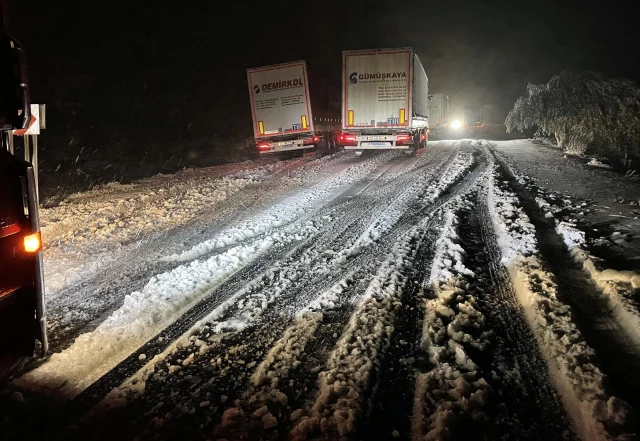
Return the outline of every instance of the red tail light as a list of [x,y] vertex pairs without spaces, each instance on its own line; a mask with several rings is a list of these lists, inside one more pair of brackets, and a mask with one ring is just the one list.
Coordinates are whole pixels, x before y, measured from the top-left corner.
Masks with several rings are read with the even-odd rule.
[[270,150],[270,144],[265,142],[261,142],[263,143],[258,143],[257,147],[259,151],[266,151]]
[[317,136],[312,136],[314,137],[310,138],[303,139],[303,143],[304,145],[308,145],[315,144],[319,142],[319,137]]
[[357,136],[355,135],[350,134],[346,133],[340,133],[339,138],[340,144],[344,146],[345,145],[357,145]]
[[396,138],[396,145],[399,145],[407,143],[412,140],[412,136],[409,134],[398,134]]

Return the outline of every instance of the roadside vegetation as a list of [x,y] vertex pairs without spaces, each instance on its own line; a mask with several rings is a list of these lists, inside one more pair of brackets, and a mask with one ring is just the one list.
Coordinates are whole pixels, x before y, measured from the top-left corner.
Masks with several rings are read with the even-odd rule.
[[557,145],[569,153],[591,155],[607,159],[614,168],[623,171],[640,170],[640,89],[635,82],[627,79],[610,79],[594,72],[575,73],[564,72],[551,78],[547,84],[528,84],[527,88],[528,94],[519,98],[505,120],[508,133],[536,129],[536,136],[553,138]]

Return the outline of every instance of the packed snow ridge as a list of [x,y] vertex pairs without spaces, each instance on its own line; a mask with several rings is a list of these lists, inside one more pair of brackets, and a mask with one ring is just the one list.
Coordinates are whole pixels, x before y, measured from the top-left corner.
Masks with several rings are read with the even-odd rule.
[[469,353],[470,349],[475,353],[486,351],[489,346],[492,333],[486,329],[484,316],[477,308],[475,296],[470,289],[470,282],[476,275],[463,264],[467,252],[462,248],[457,232],[458,212],[465,207],[469,208],[469,201],[459,198],[455,202],[458,208],[445,212],[445,225],[437,242],[431,273],[426,281],[427,298],[424,303],[425,311],[421,347],[428,355],[433,368],[429,372],[418,375],[416,379],[412,433],[412,439],[429,440],[448,439],[449,434],[459,432],[456,428],[472,424],[479,430],[488,429],[491,418],[488,413],[488,404],[495,393],[493,388],[480,372]]

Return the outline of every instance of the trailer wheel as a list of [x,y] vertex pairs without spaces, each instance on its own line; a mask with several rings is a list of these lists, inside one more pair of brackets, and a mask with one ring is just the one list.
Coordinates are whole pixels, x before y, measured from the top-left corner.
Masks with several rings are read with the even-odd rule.
[[425,129],[421,134],[421,138],[422,138],[422,134],[426,135],[425,136],[425,140],[420,142],[420,148],[426,148],[428,143],[428,133]]

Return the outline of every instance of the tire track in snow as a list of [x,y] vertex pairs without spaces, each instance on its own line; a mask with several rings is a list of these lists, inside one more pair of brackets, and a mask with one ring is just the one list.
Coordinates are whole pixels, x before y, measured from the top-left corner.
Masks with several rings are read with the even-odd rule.
[[[349,327],[338,343],[328,362],[329,369],[320,374],[320,393],[310,410],[297,424],[292,431],[292,438],[299,439],[318,436],[331,439],[335,436],[353,436],[368,405],[376,378],[380,371],[379,364],[383,358],[378,351],[386,347],[393,332],[393,322],[406,281],[407,275],[401,270],[385,274],[386,269],[384,264],[380,272],[374,279],[367,290],[366,299],[373,295],[375,300],[369,299],[358,305],[356,310],[351,316]],[[448,202],[452,197],[467,190],[475,180],[477,171],[472,177],[453,187],[450,193],[441,198],[435,206],[429,206],[431,213]],[[399,241],[405,245],[398,245],[400,256],[416,252],[417,245],[407,247],[407,236],[417,230],[410,230]],[[416,217],[417,224],[422,225],[428,231],[432,215],[428,215],[426,220],[419,221],[425,216]],[[374,331],[367,327],[382,322],[390,324]],[[360,323],[358,317],[371,316],[371,324],[369,319]],[[405,263],[411,267],[414,260],[413,256]],[[361,355],[355,352],[357,347],[368,355]],[[367,343],[363,346],[357,343],[362,338]],[[325,421],[322,417],[323,413],[329,415]],[[398,264],[398,268],[403,268],[402,264]],[[424,242],[416,239],[417,243]]]
[[489,363],[480,359],[487,373],[491,369],[497,372],[495,385],[501,390],[501,413],[505,416],[496,427],[500,433],[512,434],[519,439],[572,439],[576,436],[569,431],[570,422],[558,398],[548,374],[547,366],[536,344],[535,336],[530,328],[514,291],[507,269],[501,262],[501,255],[493,225],[488,202],[488,190],[486,186],[481,193],[477,208],[470,216],[469,229],[463,229],[460,234],[465,241],[477,240],[478,251],[471,254],[470,263],[478,275],[477,279],[479,308],[487,319],[487,326],[496,333],[492,350],[493,360]]
[[[553,256],[559,255],[553,260],[564,260],[567,271],[555,271],[558,276],[566,275],[570,284],[583,287],[584,293],[590,293],[594,303],[599,305],[592,310],[584,310],[587,316],[594,316],[591,321],[599,322],[602,328],[607,328],[614,334],[613,339],[626,350],[621,350],[608,345],[603,348],[606,354],[612,352],[611,357],[607,355],[603,357],[604,361],[618,359],[622,353],[638,368],[640,361],[640,303],[636,292],[640,283],[640,275],[631,271],[621,271],[603,268],[601,262],[589,255],[585,240],[585,232],[577,228],[569,218],[567,223],[556,218],[552,212],[547,192],[531,182],[530,178],[524,176],[491,146],[491,150],[509,176],[514,179],[517,192],[525,202],[524,206],[532,212],[532,219],[548,231],[554,226],[556,235],[544,234],[545,238],[555,238],[546,242],[555,249]],[[611,366],[606,368],[614,377],[626,377],[624,370],[619,367],[629,365],[623,362],[613,362]],[[640,405],[636,397],[640,396],[640,385],[635,385],[633,393],[628,393],[627,401],[637,409]],[[615,324],[602,324],[602,317],[595,317],[600,310],[610,310],[610,318],[615,320]],[[581,268],[604,296],[593,290],[592,284],[584,280],[584,275],[579,273]],[[565,245],[574,263],[566,262]],[[564,240],[564,246],[558,240],[558,236]],[[535,197],[535,207],[531,202]],[[546,241],[538,239],[542,243]]]
[[[215,304],[227,298],[245,282],[247,277],[256,272],[256,268],[243,268],[230,282],[225,284],[205,300],[191,309],[173,325],[162,332],[156,338],[136,351],[126,360],[96,383],[89,388],[70,406],[75,409],[72,413],[76,414],[88,404],[106,393],[109,389],[122,381],[122,379],[134,373],[145,362],[139,357],[153,355],[160,352],[166,345],[188,329],[188,325],[195,322],[213,308]],[[311,246],[312,235],[310,239],[306,241],[306,246]],[[270,265],[261,265],[265,270]],[[331,236],[327,230],[323,233]],[[257,262],[258,269],[262,262]],[[298,249],[305,248],[299,245]],[[340,227],[336,222],[335,226]],[[271,263],[275,260],[271,258]]]
[[[158,278],[154,276],[143,290],[126,297],[124,305],[91,333],[83,335],[75,345],[61,353],[55,354],[41,366],[19,379],[17,384],[30,389],[49,390],[60,396],[72,397],[109,369],[109,361],[120,360],[155,333],[166,326],[177,312],[192,304],[209,291],[259,256],[276,245],[275,250],[280,249],[280,256],[286,253],[287,244],[301,248],[312,245],[314,236],[320,231],[312,221],[310,231],[308,223],[302,223],[300,232],[308,231],[300,236],[294,231],[281,234],[274,232],[274,236],[230,249],[226,252],[201,261],[195,261],[187,265],[178,266]],[[186,316],[191,320],[206,311],[205,300],[189,310]],[[129,316],[139,323],[127,334],[128,324],[123,322]],[[220,302],[219,290],[207,298],[215,302]],[[159,299],[166,302],[166,307],[155,300],[157,290],[164,294]],[[315,221],[321,225],[328,221],[327,215],[323,214]],[[134,313],[138,303],[147,314]],[[243,277],[252,272],[240,271]],[[147,310],[149,306],[154,311],[153,315]],[[376,156],[378,162],[382,159]],[[187,280],[186,286],[183,279]]]
[[439,241],[438,257],[428,283],[431,287],[427,303],[422,346],[429,356],[432,370],[418,376],[413,421],[413,439],[443,439],[456,440],[479,439],[521,439],[525,440],[552,439],[573,439],[569,422],[547,378],[545,365],[538,353],[535,341],[521,313],[505,270],[502,266],[487,210],[486,178],[482,185],[458,206],[457,212],[450,212],[450,227]]
[[[128,293],[141,290],[153,275],[173,270],[182,262],[161,262],[157,260],[169,249],[195,240],[200,244],[202,235],[208,232],[228,228],[242,216],[246,216],[246,211],[269,202],[269,198],[259,197],[264,192],[242,191],[213,210],[205,210],[202,214],[183,225],[161,233],[156,233],[143,239],[133,248],[120,253],[118,259],[108,263],[95,263],[97,269],[93,270],[79,282],[67,286],[54,297],[48,299],[48,322],[51,352],[65,349],[80,333],[91,331],[107,318]],[[355,157],[343,157],[314,161],[301,169],[327,169],[341,171],[357,162],[362,162]],[[271,176],[265,181],[278,188],[278,192],[285,191],[292,186],[284,177],[277,179]],[[28,368],[35,367],[32,363]]]
[[246,240],[254,238],[278,228],[289,226],[293,222],[314,212],[317,206],[323,206],[347,189],[379,168],[389,161],[395,162],[393,152],[388,152],[373,157],[368,161],[358,163],[333,176],[282,200],[265,211],[225,230],[216,235],[212,238],[200,243],[189,250],[162,258],[167,261],[189,261],[208,254],[216,249],[223,248],[242,243]]
[[[380,200],[375,198],[371,198],[367,197],[366,199],[368,204],[371,204],[371,209],[375,208],[378,209],[384,209],[385,205],[383,203],[381,208],[376,206],[379,204]],[[335,232],[332,233],[327,236],[333,237],[333,242],[332,246],[336,246],[340,243],[346,242],[339,236],[335,236]],[[360,212],[357,212],[353,217],[355,221],[360,221],[362,217]],[[293,256],[290,260],[296,262],[301,257],[297,256]],[[361,229],[357,229],[352,232],[357,236],[361,230]],[[315,285],[312,289],[314,292],[319,290]],[[276,320],[278,319],[277,314],[273,319]],[[340,224],[340,222],[334,222],[334,224]],[[339,276],[335,278],[335,280],[339,280]],[[322,282],[326,284],[330,284],[330,282]],[[434,169],[439,169],[439,167],[434,167]],[[321,281],[324,277],[323,275],[320,279]],[[229,316],[229,314],[225,314],[225,316]],[[446,157],[442,159],[447,160]],[[449,154],[444,156],[450,156]],[[287,278],[284,279],[287,280]]]
[[[373,391],[373,397],[369,400],[367,420],[362,423],[363,437],[367,439],[387,439],[392,438],[407,439],[411,437],[414,394],[416,377],[430,367],[425,352],[421,351],[420,344],[424,314],[424,294],[430,284],[422,281],[428,281],[436,248],[439,229],[432,229],[423,240],[424,245],[420,246],[413,270],[394,324],[394,330],[389,346],[384,350],[385,354],[380,369],[380,377]],[[439,208],[435,216],[439,217],[446,231],[451,220],[447,210],[453,210],[459,204],[458,200],[474,189],[485,179],[486,165],[483,164],[482,172],[477,173],[480,177],[461,191],[455,193],[455,198],[444,207]]]

